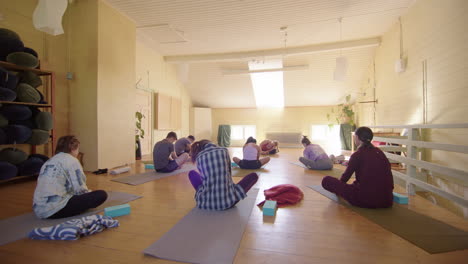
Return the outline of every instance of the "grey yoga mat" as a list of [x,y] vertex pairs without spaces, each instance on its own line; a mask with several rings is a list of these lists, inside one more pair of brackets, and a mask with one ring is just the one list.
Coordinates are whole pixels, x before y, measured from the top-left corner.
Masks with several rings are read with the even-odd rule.
[[223,211],[211,211],[194,208],[170,230],[157,241],[143,251],[147,255],[163,259],[192,263],[217,264],[232,263],[237,252],[246,225],[255,203],[259,188],[249,190],[247,198],[241,201],[233,208]]
[[131,185],[138,185],[151,181],[163,178],[192,170],[196,170],[196,168],[195,164],[191,163],[185,163],[181,168],[169,173],[160,173],[155,171],[151,169],[150,171],[143,173],[139,174],[135,174],[118,178],[112,179],[112,181],[114,181]]
[[29,213],[5,219],[0,220],[0,246],[26,237],[31,230],[35,228],[51,226],[59,224],[68,220],[85,216],[96,214],[102,211],[107,207],[117,205],[124,204],[143,197],[123,192],[108,192],[108,199],[100,206],[91,210],[89,210],[82,214],[66,218],[56,219],[40,219],[36,217],[34,213]]
[[378,209],[369,209],[352,206],[345,202],[335,194],[328,191],[319,186],[307,186],[330,199],[351,209],[362,216],[379,225],[391,232],[410,242],[429,253],[433,254],[466,249],[468,248],[468,232],[457,228],[427,216],[418,213],[401,206],[394,204],[392,208]]

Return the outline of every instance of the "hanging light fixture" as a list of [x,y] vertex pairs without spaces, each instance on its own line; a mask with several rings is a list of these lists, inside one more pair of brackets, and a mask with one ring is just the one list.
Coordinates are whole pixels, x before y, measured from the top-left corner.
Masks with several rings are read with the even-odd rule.
[[[336,58],[336,65],[334,73],[334,80],[339,81],[344,81],[346,78],[346,74],[348,65],[347,58],[344,56],[342,56],[341,47],[340,50],[340,56]],[[338,19],[340,26],[340,43],[342,40],[342,17],[338,18]]]
[[68,4],[68,0],[39,0],[36,8],[33,14],[33,24],[35,28],[39,30],[55,36],[65,33],[62,26],[62,17],[66,9]]

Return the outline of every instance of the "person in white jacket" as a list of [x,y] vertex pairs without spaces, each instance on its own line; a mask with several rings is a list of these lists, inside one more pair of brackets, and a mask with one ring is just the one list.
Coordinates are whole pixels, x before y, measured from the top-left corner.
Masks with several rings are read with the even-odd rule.
[[94,208],[102,204],[107,198],[107,193],[102,190],[90,191],[86,184],[86,176],[83,171],[82,167],[77,158],[79,151],[79,140],[74,136],[70,135],[61,137],[58,141],[54,156],[46,162],[41,168],[33,198],[33,210],[38,218],[62,218],[77,215],[91,208]]

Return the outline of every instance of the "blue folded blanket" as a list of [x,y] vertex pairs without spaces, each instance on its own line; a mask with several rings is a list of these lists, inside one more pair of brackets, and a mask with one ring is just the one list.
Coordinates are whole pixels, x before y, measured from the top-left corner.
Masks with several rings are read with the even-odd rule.
[[84,217],[70,220],[54,226],[33,229],[29,234],[28,237],[32,239],[45,240],[77,240],[82,236],[86,236],[101,232],[105,229],[119,226],[119,221],[107,216],[97,215],[92,215]]

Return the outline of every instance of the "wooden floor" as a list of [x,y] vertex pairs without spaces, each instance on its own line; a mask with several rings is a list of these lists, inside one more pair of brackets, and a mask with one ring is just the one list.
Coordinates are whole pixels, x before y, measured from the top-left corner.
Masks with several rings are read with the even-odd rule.
[[[301,188],[305,195],[304,199],[298,206],[279,209],[274,221],[264,220],[261,210],[255,206],[251,215],[235,259],[234,263],[360,263],[468,263],[468,250],[431,255],[396,235],[371,222],[348,209],[329,200],[306,186],[320,183],[323,176],[315,172],[306,170],[288,162],[295,162],[302,153],[301,149],[284,149],[277,155],[273,156],[267,167],[268,173],[262,174],[256,186],[262,190],[278,184],[291,183]],[[176,263],[146,256],[141,252],[163,235],[194,207],[194,191],[185,173],[135,186],[109,181],[113,178],[128,175],[128,173],[116,176],[106,175],[95,175],[88,173],[88,188],[121,191],[141,195],[141,199],[131,202],[132,214],[118,218],[120,227],[74,241],[36,241],[24,239],[0,247],[0,263],[134,263]],[[0,185],[0,219],[11,217],[31,211],[32,196],[35,186],[34,180],[11,184]],[[468,231],[468,221],[461,218],[418,197],[411,197],[409,208]],[[133,172],[143,172],[143,163],[133,164]],[[240,155],[240,148],[230,150],[236,155]],[[264,199],[261,191],[257,198],[258,203]],[[241,178],[233,178],[237,181]]]

